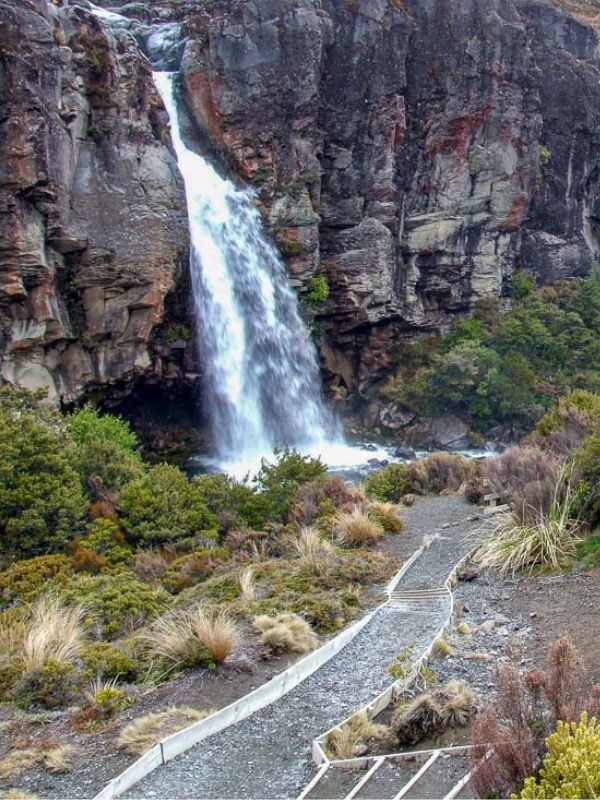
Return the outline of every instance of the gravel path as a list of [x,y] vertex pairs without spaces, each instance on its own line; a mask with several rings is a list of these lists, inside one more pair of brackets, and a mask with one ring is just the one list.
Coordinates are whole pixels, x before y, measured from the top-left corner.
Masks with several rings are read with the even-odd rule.
[[[205,740],[163,767],[157,769],[130,790],[127,797],[211,798],[296,798],[315,772],[311,756],[311,741],[381,693],[392,682],[387,668],[398,653],[412,646],[416,657],[429,643],[448,614],[449,607],[441,604],[431,613],[409,613],[384,606],[351,643],[316,672],[279,700],[226,730]],[[469,547],[465,535],[474,523],[465,521],[473,512],[473,508],[459,498],[445,497],[423,500],[403,514],[407,537],[442,534],[415,562],[396,588],[439,587]],[[463,522],[440,531],[442,525]]]

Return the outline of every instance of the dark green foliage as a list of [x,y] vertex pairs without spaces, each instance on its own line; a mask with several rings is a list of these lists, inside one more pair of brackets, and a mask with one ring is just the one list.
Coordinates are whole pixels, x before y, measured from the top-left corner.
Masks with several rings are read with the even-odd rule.
[[163,588],[153,588],[138,580],[132,573],[123,572],[111,575],[81,575],[71,581],[62,593],[67,603],[72,604],[83,601],[88,611],[87,617],[89,621],[106,639],[121,636],[140,628],[145,623],[153,620],[167,609],[170,603],[170,597]]
[[41,668],[29,670],[23,674],[14,689],[14,697],[16,705],[24,709],[35,707],[54,709],[67,706],[73,702],[79,689],[77,673],[73,665],[69,663],[48,659]]
[[237,527],[247,527],[260,530],[269,520],[270,507],[269,498],[264,494],[252,488],[245,482],[241,483],[222,473],[211,475],[201,475],[193,479],[192,485],[206,504],[207,508],[218,518],[222,528]]
[[450,333],[442,337],[402,346],[398,354],[399,371],[381,391],[384,396],[425,416],[436,416],[447,412],[471,415],[479,431],[498,423],[523,431],[531,428],[558,396],[576,387],[596,392],[600,388],[600,313],[600,282],[595,275],[583,281],[562,282],[536,290],[531,276],[521,271],[513,277],[513,308],[503,316],[498,315],[497,304],[479,304],[472,319],[458,321]]
[[0,573],[0,606],[13,604],[17,600],[23,602],[30,602],[46,591],[49,583],[57,586],[66,584],[73,572],[73,564],[71,559],[63,554],[56,554],[17,561],[4,571]]
[[189,481],[183,472],[173,465],[161,464],[152,468],[142,477],[131,482],[123,487],[118,508],[121,521],[128,540],[146,546],[158,546],[168,544],[184,549],[191,549],[196,545],[201,545],[204,540],[216,538],[217,521],[215,516],[208,508],[202,496],[202,487]]
[[117,492],[127,483],[143,475],[143,464],[137,449],[137,437],[130,429],[127,423],[118,417],[109,415],[101,415],[91,407],[85,407],[69,417],[69,429],[74,442],[73,453],[73,465],[79,474],[86,487],[91,488],[95,480],[100,479],[104,488],[110,491]]
[[79,477],[71,465],[68,453],[68,438],[54,414],[41,408],[39,412],[27,409],[27,402],[21,393],[14,397],[4,391],[0,397],[0,548],[5,551],[33,555],[56,551],[72,540],[80,529],[86,506]]
[[258,487],[263,493],[269,504],[270,518],[274,521],[284,521],[287,517],[292,503],[300,485],[326,476],[327,468],[320,459],[302,455],[295,450],[287,447],[280,451],[275,451],[276,460],[272,464],[263,459],[261,468],[255,479]]
[[396,503],[400,502],[403,496],[412,491],[412,484],[410,470],[409,466],[404,464],[393,464],[370,474],[365,481],[365,490],[368,496],[383,502],[389,502]]
[[104,679],[118,679],[125,682],[133,682],[138,678],[139,664],[132,654],[117,648],[107,642],[98,641],[85,646],[81,655],[85,673],[90,679],[96,677]]

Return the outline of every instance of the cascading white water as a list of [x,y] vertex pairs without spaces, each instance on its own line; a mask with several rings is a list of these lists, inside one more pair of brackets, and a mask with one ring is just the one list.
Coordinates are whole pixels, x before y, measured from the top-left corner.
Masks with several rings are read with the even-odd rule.
[[317,444],[332,435],[332,420],[321,399],[319,371],[315,349],[299,314],[297,298],[289,285],[285,268],[278,255],[263,233],[261,220],[250,192],[237,189],[231,182],[221,177],[206,160],[186,147],[181,136],[173,74],[156,72],[154,79],[170,118],[172,139],[186,191],[191,243],[190,267],[192,287],[206,375],[206,405],[213,429],[214,445],[220,457],[228,460],[252,457],[270,453],[274,447],[286,444],[304,447]]

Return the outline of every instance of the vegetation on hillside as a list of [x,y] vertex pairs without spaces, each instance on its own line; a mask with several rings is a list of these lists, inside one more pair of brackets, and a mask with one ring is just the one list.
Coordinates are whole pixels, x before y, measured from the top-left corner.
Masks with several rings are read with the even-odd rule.
[[283,652],[304,653],[318,645],[318,634],[335,631],[352,619],[369,600],[368,585],[386,582],[398,566],[398,561],[372,548],[383,536],[400,532],[399,507],[368,499],[362,491],[328,475],[324,463],[286,448],[264,463],[254,479],[240,482],[221,474],[189,477],[173,465],[144,463],[136,438],[124,420],[86,407],[67,415],[48,407],[41,396],[4,388],[0,389],[0,699],[29,710],[79,707],[87,722],[97,725],[128,707],[141,692],[134,684],[160,681],[186,669],[213,669],[242,648],[266,659]]
[[524,271],[514,276],[512,309],[501,315],[498,301],[487,299],[477,304],[472,317],[461,320],[445,336],[424,338],[415,343],[402,345],[396,355],[399,367],[396,373],[381,389],[382,396],[425,416],[435,416],[447,412],[470,415],[476,430],[484,431],[497,424],[517,432],[529,431],[546,410],[563,394],[577,388],[600,391],[600,279],[597,273],[582,281],[563,281],[536,289],[532,278]]

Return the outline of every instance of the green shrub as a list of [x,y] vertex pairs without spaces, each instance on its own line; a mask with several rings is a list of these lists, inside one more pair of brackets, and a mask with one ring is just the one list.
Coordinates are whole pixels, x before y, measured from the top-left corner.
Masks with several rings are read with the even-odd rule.
[[54,554],[56,555],[41,556],[15,562],[6,570],[0,573],[0,606],[12,604],[16,600],[23,602],[30,602],[47,590],[49,584],[56,586],[64,585],[69,579],[73,572],[73,561],[64,554]]
[[39,706],[49,709],[64,707],[72,703],[79,690],[78,677],[74,666],[70,663],[49,659],[39,668],[26,671],[17,683],[14,690],[14,698],[17,706],[24,709]]
[[184,473],[174,466],[162,464],[150,469],[144,476],[129,483],[123,488],[118,508],[124,530],[129,541],[147,546],[157,546],[169,544],[188,550],[202,544],[203,540],[216,538],[217,521],[215,515],[210,512],[197,485],[189,482]]
[[523,800],[546,800],[552,798],[591,798],[600,796],[600,728],[593,717],[589,722],[584,712],[579,723],[558,721],[556,731],[547,738],[547,752],[538,776],[526,779],[521,794],[511,796]]
[[73,465],[79,474],[85,486],[91,489],[96,479],[100,479],[104,488],[110,491],[118,491],[127,483],[143,475],[143,463],[139,454],[136,450],[137,438],[126,422],[115,416],[101,414],[89,407],[85,407],[72,415],[69,419],[69,428],[74,442],[73,453]]
[[31,555],[59,550],[80,531],[86,506],[79,477],[71,465],[67,446],[68,442],[64,434],[44,421],[43,413],[38,420],[33,412],[17,414],[0,410],[0,548],[5,551]]
[[192,482],[192,486],[205,503],[207,507],[218,519],[222,529],[245,527],[261,529],[269,522],[270,508],[269,498],[264,494],[222,473],[212,475],[203,475],[195,477]]
[[97,713],[100,718],[107,719],[113,717],[117,712],[126,708],[132,704],[133,698],[129,697],[124,690],[117,685],[116,679],[106,680],[96,678],[85,692],[85,696],[90,707]]
[[154,619],[168,608],[170,600],[168,593],[163,588],[153,588],[139,581],[132,573],[124,572],[114,575],[81,575],[73,579],[62,593],[67,602],[84,602],[88,611],[88,617],[100,631],[105,638],[112,638],[129,633]]
[[84,672],[89,678],[116,679],[126,682],[135,682],[138,677],[139,663],[133,655],[107,642],[98,641],[89,644],[84,647],[81,654]]
[[123,535],[116,524],[108,518],[97,518],[88,524],[86,535],[77,541],[79,548],[91,550],[101,556],[105,557],[108,564],[115,565],[125,562],[131,558],[133,554],[131,547],[126,543]]
[[412,491],[412,486],[409,465],[403,464],[393,464],[369,474],[365,482],[365,490],[368,496],[383,502],[399,503],[404,495]]
[[287,518],[291,505],[299,487],[303,484],[326,476],[327,468],[320,459],[302,455],[295,450],[287,447],[280,451],[275,451],[276,460],[272,464],[263,459],[261,468],[255,479],[258,486],[269,502],[271,519],[275,521],[283,521]]

